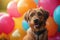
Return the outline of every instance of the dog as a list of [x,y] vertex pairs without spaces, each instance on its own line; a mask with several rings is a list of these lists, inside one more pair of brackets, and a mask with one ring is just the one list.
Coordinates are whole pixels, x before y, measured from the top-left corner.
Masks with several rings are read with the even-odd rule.
[[27,31],[27,33],[25,37],[24,36],[23,40],[48,40],[48,32],[45,26],[46,24],[46,22],[49,16],[49,12],[41,8],[37,8],[35,9],[31,9],[26,12],[24,16],[24,18],[28,23],[30,27]]

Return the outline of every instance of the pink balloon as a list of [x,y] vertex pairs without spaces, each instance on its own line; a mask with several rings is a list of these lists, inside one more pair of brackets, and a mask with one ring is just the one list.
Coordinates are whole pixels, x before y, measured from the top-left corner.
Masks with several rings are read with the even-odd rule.
[[7,8],[7,12],[11,15],[9,16],[16,17],[20,17],[20,14],[17,10],[17,2],[16,1],[13,1],[9,2]]
[[7,14],[3,15],[0,17],[0,26],[3,32],[7,34],[11,32],[12,32],[12,31],[14,27],[14,22],[12,18]]
[[53,17],[53,13],[56,7],[59,5],[58,0],[39,0],[38,6],[40,7],[40,6],[44,8],[45,10],[49,11],[51,17],[52,15]]
[[[2,30],[1,23],[0,24],[0,35],[3,31]],[[4,16],[4,12],[0,12],[0,18],[3,14]]]

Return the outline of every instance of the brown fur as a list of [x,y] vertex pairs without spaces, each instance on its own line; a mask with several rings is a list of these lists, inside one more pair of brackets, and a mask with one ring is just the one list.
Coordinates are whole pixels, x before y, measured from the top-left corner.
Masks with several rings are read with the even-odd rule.
[[[35,8],[37,9],[32,9],[28,10],[25,14],[24,19],[29,23],[30,27],[27,32],[27,35],[22,39],[25,40],[37,40],[37,36],[34,32],[40,31],[40,32],[44,30],[45,28],[46,30],[47,31],[41,32],[43,33],[39,35],[39,40],[48,40],[48,34],[47,29],[45,27],[47,18],[49,17],[49,13],[45,10],[40,8]],[[37,21],[36,23],[34,22]]]

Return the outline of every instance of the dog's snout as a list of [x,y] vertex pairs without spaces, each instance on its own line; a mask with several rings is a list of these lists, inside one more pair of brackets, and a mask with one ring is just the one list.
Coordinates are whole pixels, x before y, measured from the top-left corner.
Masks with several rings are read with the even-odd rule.
[[40,21],[37,19],[35,19],[34,22],[36,24]]

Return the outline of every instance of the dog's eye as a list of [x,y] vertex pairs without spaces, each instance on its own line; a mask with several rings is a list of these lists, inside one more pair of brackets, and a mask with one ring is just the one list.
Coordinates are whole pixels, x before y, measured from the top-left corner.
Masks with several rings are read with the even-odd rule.
[[35,13],[31,13],[31,15],[29,16],[33,17]]
[[42,16],[42,13],[38,12],[38,16]]

